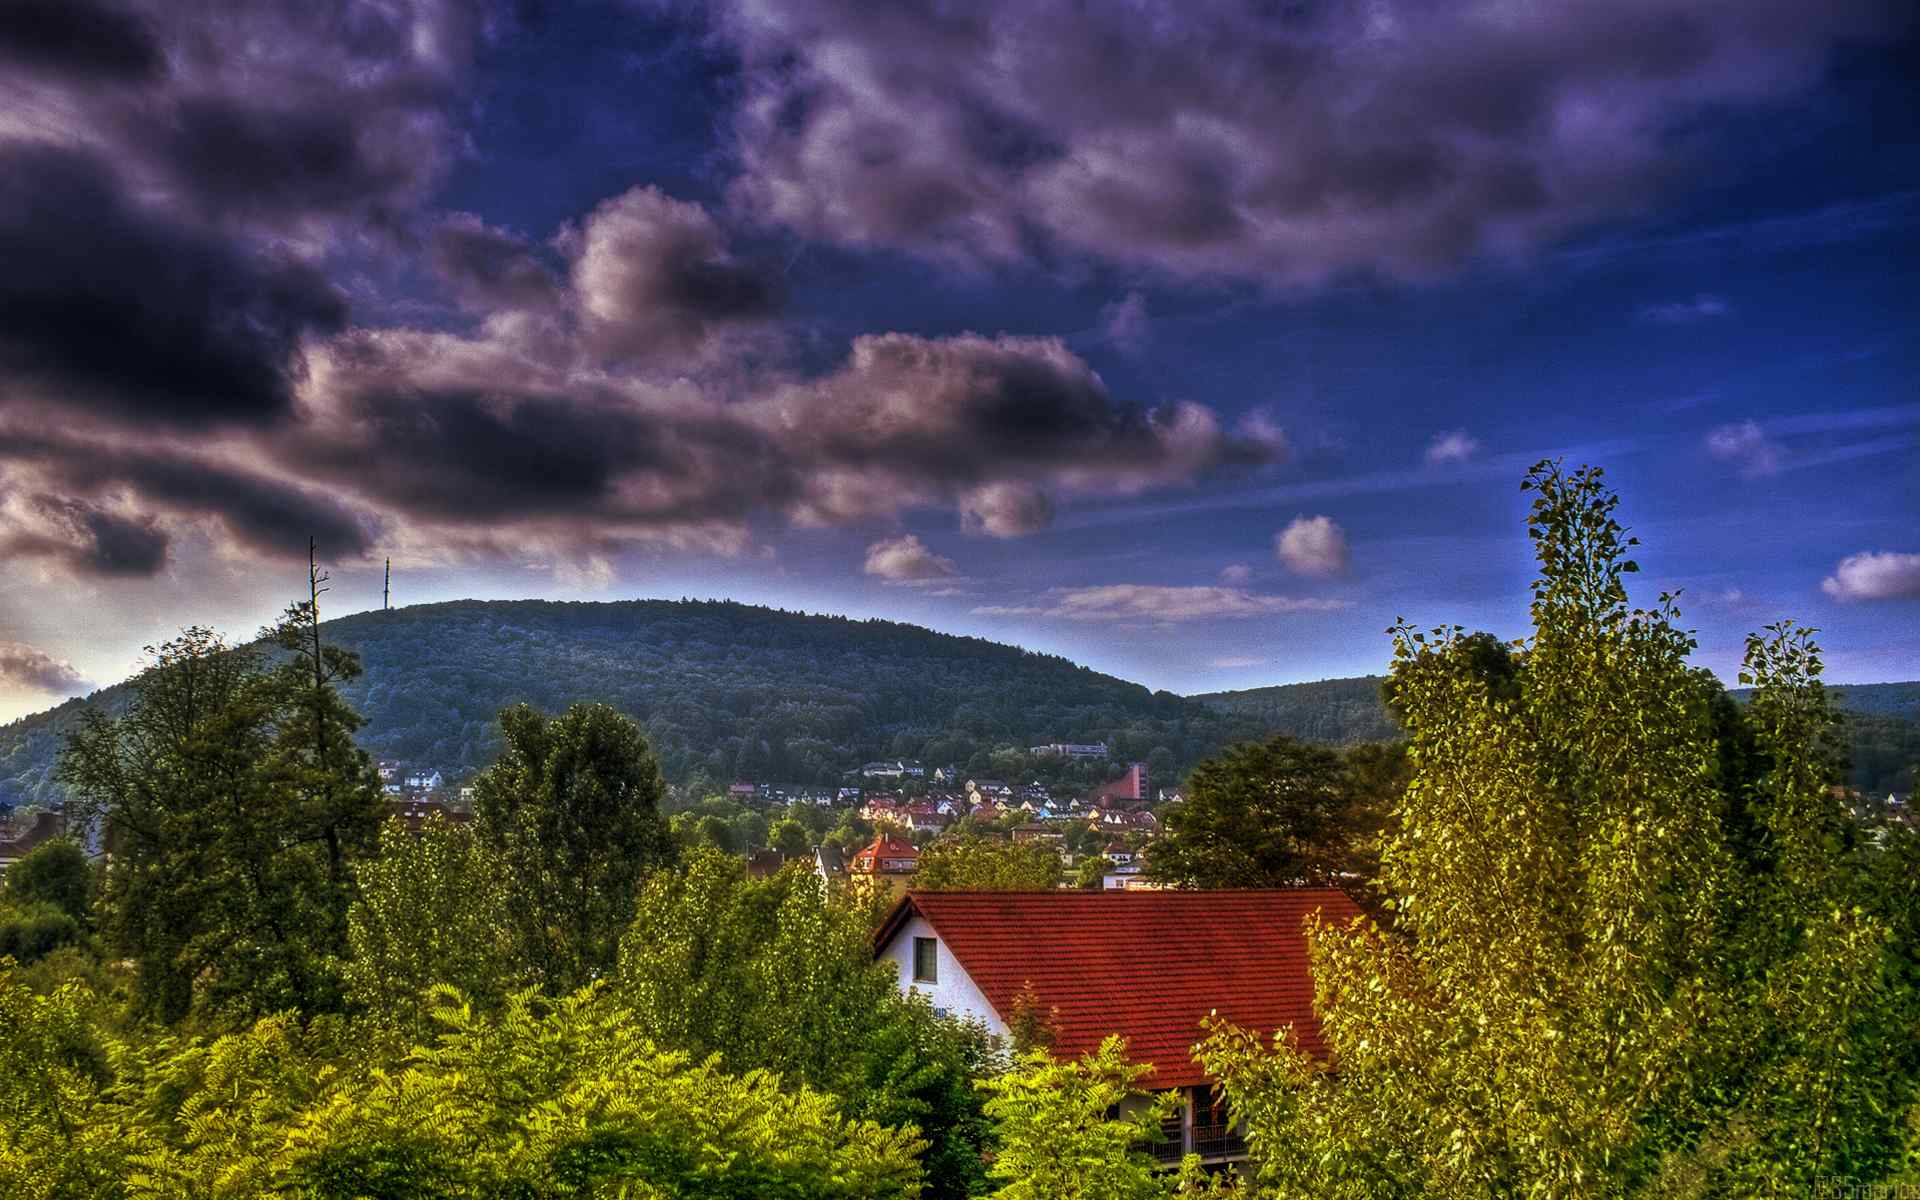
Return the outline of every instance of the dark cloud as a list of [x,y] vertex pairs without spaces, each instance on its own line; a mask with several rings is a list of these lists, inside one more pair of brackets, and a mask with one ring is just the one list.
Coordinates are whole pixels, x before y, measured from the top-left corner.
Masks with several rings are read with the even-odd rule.
[[602,354],[627,359],[686,355],[697,350],[709,336],[725,329],[775,316],[784,298],[778,280],[764,268],[731,255],[719,224],[700,206],[675,200],[652,188],[636,188],[599,206],[570,241],[575,252],[572,274],[574,290],[591,344]]
[[451,163],[457,144],[456,105],[478,43],[500,20],[488,0],[249,0],[244,5],[201,0],[129,0],[111,7],[92,0],[12,0],[0,6],[0,58],[30,67],[0,80],[6,106],[0,136],[27,129],[33,138],[100,153],[182,218],[218,221],[230,231],[296,232],[308,241],[331,241],[367,228],[397,230]]
[[376,140],[377,127],[362,125],[356,113],[344,110],[276,107],[247,97],[193,96],[180,99],[158,120],[150,113],[137,114],[137,132],[151,138],[151,151],[164,160],[200,211],[220,215],[268,216],[285,213],[348,213],[403,189],[413,178],[419,166],[366,143]]
[[453,214],[431,232],[428,260],[462,300],[480,308],[551,309],[559,299],[559,281],[533,247],[515,234],[487,225],[473,214]]
[[708,539],[723,530],[737,543],[760,518],[831,526],[893,516],[918,506],[952,506],[969,531],[1009,537],[1036,531],[1052,519],[1052,493],[1113,494],[1190,480],[1222,466],[1270,461],[1277,451],[1268,429],[1225,430],[1211,411],[1193,404],[1152,411],[1118,402],[1088,366],[1056,339],[887,336],[859,338],[845,363],[819,377],[749,380],[747,398],[733,400],[721,386],[682,380],[667,385],[601,372],[574,358],[555,360],[507,339],[390,330],[355,334],[330,342],[316,362],[308,419],[266,439],[282,470],[338,488],[359,507],[451,536],[599,545],[606,539]]
[[42,145],[0,143],[0,330],[0,383],[15,404],[34,399],[152,425],[198,426],[227,422],[258,423],[280,419],[289,412],[304,337],[340,329],[347,313],[342,297],[315,270],[296,262],[266,257],[134,206],[104,166],[81,152]]
[[713,30],[743,63],[743,97],[733,120],[738,202],[765,219],[847,243],[1013,260],[1041,243],[1177,272],[1306,282],[1354,268],[1421,277],[1476,255],[1520,252],[1597,222],[1631,216],[1701,157],[1689,125],[1701,114],[1788,97],[1817,79],[1837,42],[1889,32],[1902,20],[1899,0],[1638,0],[1623,4],[1225,3],[1101,7],[1060,0],[1003,0],[964,6],[807,0],[777,5],[725,0],[712,10]]
[[0,5],[0,60],[22,67],[104,81],[143,82],[157,77],[165,67],[164,58],[149,25],[137,15],[114,6],[89,3],[85,0],[8,0]]
[[46,521],[39,531],[16,533],[7,544],[11,553],[53,556],[74,572],[86,575],[113,577],[145,577],[158,573],[165,564],[170,539],[150,517],[131,516],[109,511],[90,503],[67,498],[43,495],[33,498],[32,507]]
[[81,692],[88,688],[88,683],[70,663],[55,658],[40,649],[18,641],[0,640],[0,689],[24,689],[52,693],[57,695]]
[[10,552],[52,557],[80,573],[139,576],[156,574],[164,565],[171,540],[165,525],[170,522],[216,520],[235,546],[264,557],[299,557],[311,536],[330,557],[355,558],[371,549],[371,521],[339,501],[314,490],[207,455],[162,444],[127,444],[75,435],[0,433],[0,462],[9,464],[21,489],[29,483],[38,490],[31,503],[0,525]]

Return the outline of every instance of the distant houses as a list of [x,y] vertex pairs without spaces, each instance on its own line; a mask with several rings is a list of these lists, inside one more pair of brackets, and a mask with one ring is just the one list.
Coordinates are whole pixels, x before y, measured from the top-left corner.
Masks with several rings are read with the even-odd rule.
[[1111,754],[1106,742],[1088,744],[1068,743],[1051,743],[1029,747],[1029,753],[1036,756],[1056,756],[1071,759],[1107,759]]
[[15,863],[42,844],[64,835],[68,826],[63,812],[41,809],[33,812],[25,824],[0,826],[0,878]]

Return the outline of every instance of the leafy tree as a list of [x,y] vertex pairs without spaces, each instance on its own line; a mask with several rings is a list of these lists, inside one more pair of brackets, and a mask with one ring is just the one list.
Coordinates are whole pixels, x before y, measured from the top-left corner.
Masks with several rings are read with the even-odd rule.
[[1355,864],[1350,852],[1356,831],[1352,819],[1352,791],[1345,766],[1336,752],[1279,735],[1265,742],[1234,746],[1195,768],[1184,800],[1164,813],[1165,835],[1155,844],[1146,869],[1152,877],[1177,886],[1203,888],[1252,888],[1334,883]]
[[890,969],[874,961],[869,940],[875,913],[851,896],[831,893],[813,873],[793,864],[767,879],[749,879],[739,859],[708,848],[689,852],[681,870],[658,872],[646,882],[633,926],[623,942],[618,988],[638,1029],[663,1046],[702,1057],[715,1054],[729,1071],[765,1070],[843,1096],[850,1114],[890,1124],[915,1123],[930,1143],[926,1152],[930,1196],[961,1196],[979,1175],[982,1117],[969,1083],[990,1057],[984,1032],[934,1018],[926,1002],[901,999]]
[[8,869],[5,878],[5,901],[16,906],[49,904],[76,922],[83,922],[87,916],[92,884],[92,874],[84,852],[78,843],[69,838],[55,838],[36,847]]
[[452,985],[478,1007],[489,1008],[535,981],[512,919],[508,871],[501,855],[468,825],[454,824],[435,814],[426,821],[416,837],[399,820],[390,821],[382,834],[379,857],[359,867],[360,896],[349,912],[350,959],[345,969],[349,996],[375,1019],[416,1023],[432,985]]
[[347,775],[323,785],[324,766],[313,762],[293,773],[297,754],[282,739],[299,728],[302,716],[286,707],[292,697],[251,651],[229,649],[207,629],[194,628],[150,652],[154,664],[135,681],[135,702],[117,721],[94,712],[71,741],[62,763],[63,777],[78,797],[73,814],[82,825],[103,819],[116,854],[106,878],[106,932],[112,945],[138,965],[138,1001],[145,1012],[171,1022],[186,1014],[200,985],[211,1005],[253,1014],[289,1008],[325,1012],[341,1002],[336,963],[344,947],[346,888],[333,867],[331,841],[351,848],[365,814],[319,810],[310,801],[315,787],[344,798],[355,793],[358,766],[352,757],[335,762]]
[[555,720],[523,705],[504,710],[500,718],[505,747],[499,759],[475,780],[475,815],[483,841],[502,859],[513,884],[510,903],[522,944],[549,991],[562,991],[610,973],[617,959],[619,938],[634,915],[634,898],[641,879],[652,868],[673,858],[673,844],[657,808],[665,787],[653,755],[635,723],[605,705],[577,705]]
[[1100,853],[1088,853],[1082,855],[1075,865],[1072,882],[1075,887],[1084,890],[1099,890],[1103,888],[1105,876],[1111,868],[1111,863]]
[[124,1171],[124,1148],[111,1125],[98,1119],[106,1112],[103,1090],[111,1078],[110,1048],[93,1027],[87,995],[72,985],[42,996],[26,987],[7,963],[0,962],[0,1194],[19,1200],[48,1200],[111,1195]]
[[345,939],[345,913],[353,894],[348,860],[374,849],[383,813],[382,793],[372,761],[353,739],[365,722],[338,691],[364,673],[357,654],[322,640],[319,601],[326,578],[313,563],[310,544],[309,599],[290,605],[277,623],[261,630],[261,641],[282,651],[284,657],[259,681],[264,701],[272,713],[272,740],[259,767],[273,793],[272,806],[287,839],[295,845],[311,839],[322,850],[329,894],[318,910],[333,919],[324,936],[336,944]]
[[770,825],[768,836],[769,845],[788,858],[805,857],[811,846],[811,839],[807,827],[792,817],[783,817]]
[[1745,859],[1731,842],[1712,692],[1685,663],[1692,644],[1668,597],[1654,611],[1629,609],[1623,577],[1636,569],[1601,472],[1539,464],[1526,480],[1536,497],[1528,523],[1541,566],[1533,591],[1534,633],[1512,678],[1488,670],[1457,629],[1395,629],[1395,674],[1413,768],[1382,863],[1399,929],[1319,927],[1311,941],[1317,1005],[1337,1076],[1287,1042],[1264,1049],[1250,1033],[1219,1028],[1202,1054],[1247,1122],[1261,1181],[1281,1194],[1368,1197],[1787,1195],[1823,1174],[1883,1178],[1899,1151],[1899,1133],[1887,1116],[1910,1102],[1913,1006],[1889,987],[1896,944],[1827,784],[1831,765],[1818,746],[1824,715],[1811,643],[1789,629],[1749,645],[1749,669],[1757,683],[1755,743],[1769,765],[1745,804],[1766,853]]
[[0,903],[0,958],[12,958],[23,964],[36,962],[63,946],[78,942],[82,936],[82,926],[73,916],[55,905],[43,902],[12,903]]
[[988,1096],[984,1111],[994,1123],[998,1148],[988,1174],[1001,1185],[990,1194],[997,1200],[1151,1200],[1172,1195],[1174,1184],[1144,1147],[1158,1138],[1161,1120],[1173,1111],[1174,1098],[1170,1093],[1149,1097],[1143,1078],[1151,1069],[1127,1063],[1124,1042],[1116,1036],[1078,1061],[1057,1064],[1044,1050],[1033,1050],[1020,1058],[1013,1070],[979,1084]]
[[1050,845],[1040,841],[1013,842],[976,836],[945,836],[934,842],[921,856],[913,884],[916,889],[932,891],[1025,891],[1048,890],[1056,886],[1061,870],[1059,857]]

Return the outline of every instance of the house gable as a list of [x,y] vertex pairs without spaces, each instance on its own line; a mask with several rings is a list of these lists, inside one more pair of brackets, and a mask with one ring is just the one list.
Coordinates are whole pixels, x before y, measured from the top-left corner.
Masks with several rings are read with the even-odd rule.
[[[1030,984],[1043,1010],[1056,1013],[1056,1054],[1072,1058],[1095,1048],[1110,1033],[1127,1037],[1132,1060],[1154,1066],[1153,1087],[1176,1087],[1207,1081],[1191,1053],[1209,1013],[1268,1036],[1289,1026],[1302,1050],[1325,1054],[1313,997],[1304,926],[1315,914],[1338,926],[1360,917],[1359,909],[1338,890],[1301,888],[1257,891],[965,893],[912,891],[894,906],[875,937],[875,952],[900,966],[903,991],[912,989],[912,937],[934,936],[940,941],[941,991],[955,1015],[978,1015],[1002,1030],[1016,998]],[[948,990],[944,967],[951,958],[966,986]]]

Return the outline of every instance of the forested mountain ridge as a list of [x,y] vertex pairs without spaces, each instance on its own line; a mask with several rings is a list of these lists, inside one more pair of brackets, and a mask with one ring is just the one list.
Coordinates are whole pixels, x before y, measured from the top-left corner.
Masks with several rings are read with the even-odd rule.
[[[1309,740],[1343,744],[1359,741],[1392,739],[1399,733],[1381,698],[1382,676],[1366,676],[1195,695],[1191,698],[1269,728]],[[1920,762],[1920,682],[1892,682],[1875,684],[1829,685],[1826,690],[1841,716],[1848,755],[1848,783],[1866,793],[1913,792],[1915,764]],[[1735,689],[1730,694],[1743,704],[1750,696],[1751,689]]]
[[[497,749],[496,717],[501,707],[521,701],[550,712],[580,701],[604,701],[641,721],[671,781],[725,783],[736,778],[829,784],[866,760],[908,756],[1008,778],[1049,771],[1066,783],[1095,782],[1117,766],[1030,759],[1026,746],[1055,741],[1108,741],[1116,761],[1148,759],[1164,782],[1224,744],[1263,732],[1247,719],[1079,666],[1064,658],[889,621],[811,615],[726,602],[457,601],[347,616],[324,624],[328,638],[359,653],[367,673],[341,690],[368,721],[359,741],[373,755],[461,776],[489,762]],[[89,703],[116,709],[124,700],[123,686],[0,728],[0,804],[52,799],[50,772],[60,747]]]
[[[342,690],[369,722],[359,738],[370,754],[461,777],[490,761],[498,747],[496,717],[501,707],[521,701],[552,712],[578,701],[602,700],[642,721],[673,783],[723,785],[735,777],[824,785],[872,758],[912,757],[1008,779],[1044,775],[1066,784],[1091,783],[1130,758],[1149,761],[1158,786],[1179,780],[1195,762],[1232,742],[1283,732],[1312,741],[1343,745],[1398,736],[1372,676],[1180,697],[1090,670],[1061,657],[895,622],[806,614],[727,602],[650,600],[613,602],[457,601],[351,615],[325,623],[327,636],[361,655],[367,674]],[[1920,756],[1920,683],[1834,686],[1836,701],[1847,713],[1855,784],[1869,790],[1912,789],[1911,763]],[[47,802],[58,794],[50,775],[60,749],[90,704],[116,712],[126,700],[122,685],[0,727],[0,805]],[[1025,747],[1047,741],[1104,741],[1114,746],[1113,764],[1069,764],[1028,756]]]

